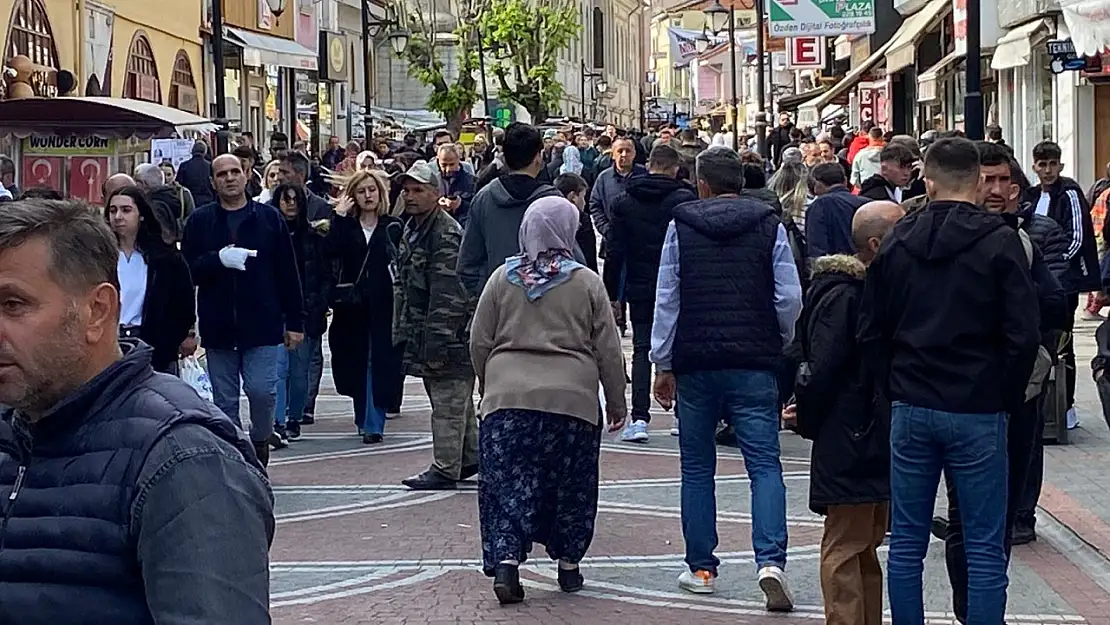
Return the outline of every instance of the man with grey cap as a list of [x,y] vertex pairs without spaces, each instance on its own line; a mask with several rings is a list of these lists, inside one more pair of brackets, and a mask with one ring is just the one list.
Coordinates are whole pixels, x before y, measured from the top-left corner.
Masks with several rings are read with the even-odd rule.
[[422,378],[432,409],[433,462],[426,471],[401,482],[414,490],[449,490],[478,472],[478,450],[477,423],[473,399],[475,377],[469,354],[469,323],[473,313],[472,300],[464,289],[456,271],[463,230],[445,209],[438,178],[427,161],[419,160],[400,177],[407,220],[395,268],[393,334],[393,345],[404,345],[403,360],[406,374]]
[[196,208],[204,205],[215,202],[215,192],[212,183],[212,169],[211,162],[207,159],[208,147],[203,141],[196,141],[191,151],[191,158],[180,165],[177,174],[177,182],[189,190],[193,197]]

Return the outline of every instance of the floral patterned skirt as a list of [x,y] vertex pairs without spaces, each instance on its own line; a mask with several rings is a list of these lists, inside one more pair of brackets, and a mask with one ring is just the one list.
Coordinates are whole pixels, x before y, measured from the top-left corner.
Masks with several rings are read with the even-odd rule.
[[600,427],[572,417],[543,411],[507,409],[496,411],[483,419],[480,429],[480,461],[479,508],[483,550],[483,569],[487,576],[493,576],[495,565],[507,559],[524,563],[534,542],[543,544],[552,559],[578,563],[584,556],[593,538],[598,498]]

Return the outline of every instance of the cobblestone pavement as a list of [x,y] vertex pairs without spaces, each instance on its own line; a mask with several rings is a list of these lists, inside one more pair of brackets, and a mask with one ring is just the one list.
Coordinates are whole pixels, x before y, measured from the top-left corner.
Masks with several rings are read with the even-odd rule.
[[[272,551],[272,601],[274,622],[281,625],[303,624],[594,624],[636,622],[641,625],[698,622],[709,624],[818,622],[823,618],[817,566],[822,520],[807,509],[808,444],[790,433],[781,436],[790,536],[788,572],[798,609],[791,615],[768,615],[762,611],[762,596],[754,582],[748,485],[743,463],[736,450],[719,449],[717,488],[722,569],[715,596],[694,596],[677,589],[676,577],[684,569],[680,519],[677,440],[669,436],[670,414],[655,411],[651,443],[633,446],[608,437],[603,442],[600,508],[595,540],[583,568],[587,587],[575,596],[559,593],[553,567],[539,548],[523,570],[528,597],[522,606],[499,607],[481,570],[475,483],[457,492],[410,492],[398,480],[423,470],[430,461],[429,404],[417,379],[408,380],[402,418],[388,422],[384,445],[364,447],[354,433],[349,400],[335,396],[327,371],[317,410],[317,424],[305,428],[305,437],[273,455],[270,470],[276,498],[277,532]],[[1110,625],[1110,567],[1103,553],[1110,554],[1110,437],[1088,370],[1094,324],[1081,324],[1079,404],[1083,421],[1072,445],[1049,448],[1038,543],[1014,549],[1007,622],[1011,625],[1075,623]],[[953,623],[941,543],[933,542],[926,565],[926,603],[931,623]]]

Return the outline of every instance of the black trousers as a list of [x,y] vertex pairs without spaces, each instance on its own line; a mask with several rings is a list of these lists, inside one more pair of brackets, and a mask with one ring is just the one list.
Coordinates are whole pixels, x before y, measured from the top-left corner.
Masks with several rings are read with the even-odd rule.
[[[1076,373],[1076,362],[1074,348],[1074,336],[1067,344],[1063,355],[1066,365],[1067,408],[1073,408],[1075,401]],[[1072,335],[1074,328],[1074,315],[1079,306],[1079,294],[1076,293],[1067,295],[1067,309],[1068,313],[1063,330]]]
[[[1010,555],[1013,523],[1020,507],[1030,471],[1035,446],[1039,443],[1044,425],[1043,415],[1039,409],[1039,399],[1035,399],[1024,404],[1018,413],[1010,415],[1008,427],[1008,470],[1007,529],[1004,540],[1005,554]],[[953,481],[946,476],[945,480],[948,503],[948,528],[945,543],[945,559],[953,595],[953,610],[961,624],[966,622],[968,602],[968,572],[958,500]],[[1039,481],[1036,489],[1039,496]]]

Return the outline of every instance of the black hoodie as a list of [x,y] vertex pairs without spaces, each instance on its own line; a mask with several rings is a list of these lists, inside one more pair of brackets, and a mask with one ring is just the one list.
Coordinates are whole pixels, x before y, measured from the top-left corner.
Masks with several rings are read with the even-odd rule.
[[674,207],[684,202],[696,200],[697,196],[688,184],[661,174],[650,174],[630,179],[624,194],[619,197],[612,210],[604,275],[606,287],[612,301],[623,300],[647,308],[649,315],[654,304],[657,278],[662,250],[668,225],[673,217],[672,212]]
[[902,219],[885,239],[877,259],[869,266],[860,313],[859,344],[876,370],[888,373],[884,382],[890,399],[925,408],[960,413],[1012,412],[1021,407],[1040,339],[1038,299],[1024,248],[1016,231],[1000,217],[963,202],[933,201],[925,209]]

